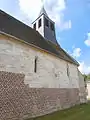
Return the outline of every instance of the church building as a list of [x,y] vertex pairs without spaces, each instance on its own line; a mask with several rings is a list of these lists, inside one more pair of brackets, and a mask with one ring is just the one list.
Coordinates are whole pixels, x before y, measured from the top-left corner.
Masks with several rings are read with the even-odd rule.
[[55,28],[55,22],[52,21],[49,17],[44,8],[43,6],[38,17],[35,21],[32,22],[32,28],[13,17],[5,12],[1,10],[0,11],[0,120],[23,120],[29,118],[40,116],[54,112],[63,109],[71,107],[78,104],[85,103],[86,101],[86,90],[83,76],[82,75],[78,69],[79,63],[64,50],[61,47],[57,41],[56,37]]

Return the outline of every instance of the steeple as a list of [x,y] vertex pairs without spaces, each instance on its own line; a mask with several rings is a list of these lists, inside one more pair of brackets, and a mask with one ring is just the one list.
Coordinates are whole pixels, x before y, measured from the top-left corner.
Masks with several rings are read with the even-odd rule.
[[41,10],[37,19],[32,23],[32,27],[40,33],[45,39],[45,40],[53,42],[55,44],[57,44],[56,36],[55,31],[55,23],[49,18],[47,13],[44,8],[44,5]]
[[47,16],[48,18],[48,14],[46,13],[46,9],[45,11],[44,4],[39,14],[40,17],[42,14],[43,14]]

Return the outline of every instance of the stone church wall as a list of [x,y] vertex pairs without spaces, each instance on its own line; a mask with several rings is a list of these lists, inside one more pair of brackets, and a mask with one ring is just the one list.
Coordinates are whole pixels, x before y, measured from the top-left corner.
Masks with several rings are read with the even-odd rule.
[[[52,112],[72,106],[79,103],[79,81],[77,69],[77,66],[74,65],[70,63],[68,63],[69,69],[69,77],[67,74],[67,62],[63,60],[61,60],[56,57],[49,54],[45,52],[32,47],[29,47],[31,46],[20,41],[18,41],[9,37],[4,36],[0,35],[0,120],[22,120],[23,117],[35,117],[35,116],[47,114]],[[37,68],[36,72],[34,72],[35,64],[35,59],[37,56]]]
[[[78,79],[79,79],[78,77],[77,66],[76,66],[65,61],[58,58],[47,53],[34,48],[30,47],[31,46],[24,43],[18,41],[8,37],[5,37],[1,36],[0,39],[0,71],[4,71],[16,73],[21,73],[25,74],[25,81],[24,79],[25,84],[29,84],[30,87],[37,88],[79,88]],[[37,57],[37,69],[36,73],[34,72],[35,64],[35,57]],[[67,71],[67,63],[68,63],[69,69],[69,76],[68,78]]]
[[86,103],[87,101],[86,97],[87,99],[87,87],[85,87],[86,85],[86,81],[85,83],[84,78],[80,71],[78,71],[79,79],[79,90],[80,102],[82,103]]
[[79,104],[79,93],[77,88],[73,88],[69,89],[65,88],[31,88],[27,85],[24,84],[24,79],[25,75],[23,74],[19,74],[8,72],[0,71],[0,120],[25,120],[23,119],[34,117],[43,115],[54,112],[55,111],[66,108],[70,107],[76,104]]

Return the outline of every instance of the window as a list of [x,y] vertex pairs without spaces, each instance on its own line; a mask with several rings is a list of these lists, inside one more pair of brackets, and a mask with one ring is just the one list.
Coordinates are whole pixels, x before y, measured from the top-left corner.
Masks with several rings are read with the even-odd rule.
[[37,70],[37,57],[35,57],[34,66],[34,71],[36,74]]
[[67,63],[67,75],[69,78],[69,67]]
[[45,17],[45,26],[49,27],[49,22]]
[[55,31],[54,30],[54,24],[52,23],[50,23],[50,26],[51,30]]
[[36,22],[33,26],[33,27],[36,31]]
[[41,27],[41,18],[38,22],[38,28]]

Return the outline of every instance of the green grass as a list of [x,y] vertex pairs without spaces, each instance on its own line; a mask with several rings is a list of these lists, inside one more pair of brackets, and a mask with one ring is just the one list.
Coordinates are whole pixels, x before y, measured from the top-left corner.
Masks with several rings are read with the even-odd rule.
[[[51,114],[36,118],[32,119],[33,120],[90,120],[90,103],[86,103],[88,104],[85,104],[77,106],[74,107],[69,109],[56,112]],[[29,118],[28,120],[30,120]]]

